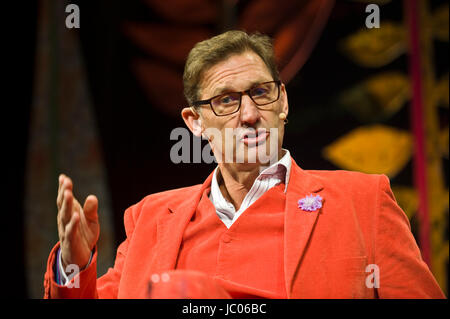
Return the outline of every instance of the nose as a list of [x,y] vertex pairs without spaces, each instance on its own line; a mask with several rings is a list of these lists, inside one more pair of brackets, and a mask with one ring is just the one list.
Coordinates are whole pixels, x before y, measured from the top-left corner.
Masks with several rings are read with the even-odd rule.
[[246,94],[245,93],[242,97],[240,111],[240,119],[242,123],[247,123],[245,124],[251,125],[255,124],[260,118],[260,115],[259,110],[255,104],[250,97]]

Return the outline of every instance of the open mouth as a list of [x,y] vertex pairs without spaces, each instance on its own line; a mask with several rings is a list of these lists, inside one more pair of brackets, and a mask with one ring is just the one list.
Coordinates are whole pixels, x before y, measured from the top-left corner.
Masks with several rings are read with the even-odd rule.
[[263,144],[267,139],[270,133],[265,129],[258,129],[256,130],[246,131],[246,132],[242,134],[242,138],[241,139],[245,145],[250,146],[255,146]]

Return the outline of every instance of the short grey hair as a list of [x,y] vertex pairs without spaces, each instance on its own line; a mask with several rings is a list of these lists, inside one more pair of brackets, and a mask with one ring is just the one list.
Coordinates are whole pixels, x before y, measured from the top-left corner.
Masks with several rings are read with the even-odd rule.
[[247,34],[246,32],[234,30],[235,31],[229,31],[200,42],[193,47],[188,55],[184,70],[183,78],[184,94],[187,101],[190,105],[199,99],[200,83],[205,72],[214,65],[225,60],[230,56],[248,51],[256,53],[263,60],[274,80],[279,80],[279,74],[276,63],[272,40],[270,37],[259,33]]

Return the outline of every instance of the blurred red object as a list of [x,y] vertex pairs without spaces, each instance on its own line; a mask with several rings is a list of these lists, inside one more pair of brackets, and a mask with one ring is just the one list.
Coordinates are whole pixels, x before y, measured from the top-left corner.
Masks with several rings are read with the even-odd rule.
[[148,298],[151,299],[229,299],[231,298],[224,288],[223,288],[210,277],[203,273],[198,271],[186,270],[173,270],[158,274],[153,274],[149,281],[148,292]]
[[[124,26],[124,32],[132,42],[147,53],[147,58],[136,57],[132,62],[132,67],[137,77],[148,97],[151,105],[171,115],[179,116],[182,107],[187,106],[183,95],[182,76],[185,60],[191,48],[198,42],[226,30],[220,30],[225,12],[223,4],[219,1],[197,0],[173,0],[169,1],[143,0],[158,17],[159,22],[140,22],[128,21]],[[274,40],[275,51],[279,66],[282,82],[288,83],[305,63],[316,43],[327,21],[334,3],[332,0],[317,0],[313,1],[299,0],[276,1],[270,0],[251,0],[249,1],[223,1],[234,8],[236,25],[231,28],[244,30],[250,33],[258,31],[271,36]]]

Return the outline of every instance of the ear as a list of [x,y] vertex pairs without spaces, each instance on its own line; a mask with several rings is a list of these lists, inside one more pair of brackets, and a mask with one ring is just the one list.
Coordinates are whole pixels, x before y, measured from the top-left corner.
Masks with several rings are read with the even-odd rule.
[[288,115],[289,107],[288,102],[288,98],[286,89],[284,84],[282,82],[281,87],[281,98],[281,103],[282,101],[281,109],[280,111],[286,114],[286,116]]
[[201,119],[199,113],[192,107],[187,107],[182,109],[181,114],[182,117],[184,121],[187,126],[195,136],[200,137],[201,137],[202,131]]

